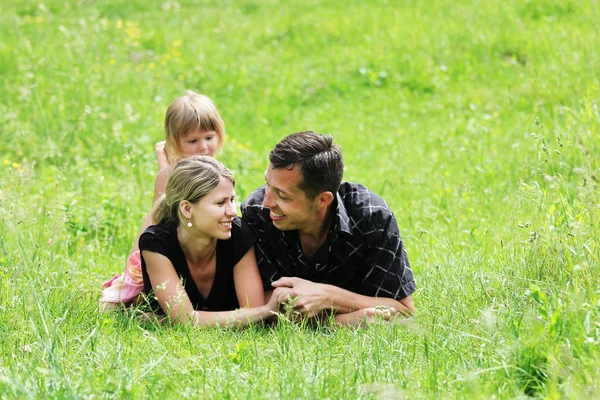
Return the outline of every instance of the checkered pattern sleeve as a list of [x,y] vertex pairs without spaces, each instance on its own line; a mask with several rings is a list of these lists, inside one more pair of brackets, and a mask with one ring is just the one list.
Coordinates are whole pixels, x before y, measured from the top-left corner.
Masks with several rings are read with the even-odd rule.
[[392,298],[400,300],[410,295],[416,290],[416,286],[413,275],[394,215],[390,212],[382,222],[375,227],[373,233],[367,236],[368,253],[366,257],[366,265],[368,271],[363,282],[364,293],[370,293],[374,296]]

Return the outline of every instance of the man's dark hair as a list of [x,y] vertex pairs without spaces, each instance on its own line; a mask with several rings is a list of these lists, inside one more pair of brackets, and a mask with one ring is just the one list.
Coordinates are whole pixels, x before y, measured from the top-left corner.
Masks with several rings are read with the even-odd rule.
[[302,174],[302,180],[298,186],[307,194],[308,199],[313,199],[324,191],[330,191],[335,195],[342,181],[344,165],[342,155],[338,146],[333,144],[333,138],[330,134],[325,136],[311,131],[293,133],[281,140],[269,154],[269,158],[273,168],[286,168],[290,169],[298,165]]

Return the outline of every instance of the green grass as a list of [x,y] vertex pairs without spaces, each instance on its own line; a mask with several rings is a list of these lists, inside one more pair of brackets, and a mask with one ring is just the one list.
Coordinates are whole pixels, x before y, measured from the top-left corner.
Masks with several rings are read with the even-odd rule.
[[[600,170],[600,12],[595,1],[420,2],[414,1],[178,1],[48,1],[42,4],[31,1],[1,2],[0,12],[0,398],[123,398],[163,397],[192,398],[506,398],[510,397],[591,398],[600,396],[596,377],[600,374],[600,197],[598,190]],[[121,270],[142,218],[150,205],[156,168],[152,145],[161,138],[165,107],[187,87],[205,93],[215,101],[225,121],[229,138],[220,159],[235,172],[240,199],[262,183],[268,152],[285,134],[308,129],[333,134],[345,154],[347,180],[361,182],[385,197],[397,216],[419,288],[414,296],[418,313],[412,320],[360,329],[309,328],[284,322],[273,328],[254,327],[239,331],[162,326],[139,322],[133,313],[98,314],[96,307],[101,283]]]

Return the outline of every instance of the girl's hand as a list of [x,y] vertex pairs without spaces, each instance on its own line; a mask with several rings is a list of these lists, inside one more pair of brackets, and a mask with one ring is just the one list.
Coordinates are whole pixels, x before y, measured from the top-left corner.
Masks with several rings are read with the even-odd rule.
[[170,164],[168,157],[168,155],[166,149],[166,143],[165,141],[161,141],[157,143],[156,142],[155,149],[156,156],[157,158],[159,172],[161,170]]

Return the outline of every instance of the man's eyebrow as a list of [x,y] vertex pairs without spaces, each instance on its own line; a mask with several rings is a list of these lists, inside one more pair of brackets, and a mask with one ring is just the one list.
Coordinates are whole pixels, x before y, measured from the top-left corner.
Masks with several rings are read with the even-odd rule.
[[285,191],[271,185],[269,183],[267,179],[266,174],[267,173],[266,170],[264,174],[266,183],[269,186],[279,195],[282,193],[289,196],[289,195],[290,194]]

